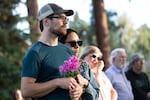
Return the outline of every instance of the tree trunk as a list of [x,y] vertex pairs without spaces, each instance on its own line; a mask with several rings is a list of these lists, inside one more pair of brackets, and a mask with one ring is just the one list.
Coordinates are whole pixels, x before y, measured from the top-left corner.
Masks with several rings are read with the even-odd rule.
[[34,37],[32,37],[31,37],[31,41],[34,42],[37,38],[35,36],[39,35],[36,33],[40,33],[40,30],[39,29],[37,20],[38,8],[37,0],[27,0],[28,17],[30,17],[28,19],[30,27],[30,31],[32,35],[30,35]]
[[95,24],[96,30],[97,40],[98,46],[101,50],[103,54],[103,58],[105,65],[105,70],[108,66],[109,68],[110,63],[109,62],[110,53],[109,55],[110,49],[109,45],[108,32],[107,17],[104,7],[104,3],[103,0],[93,0],[94,13],[95,19]]

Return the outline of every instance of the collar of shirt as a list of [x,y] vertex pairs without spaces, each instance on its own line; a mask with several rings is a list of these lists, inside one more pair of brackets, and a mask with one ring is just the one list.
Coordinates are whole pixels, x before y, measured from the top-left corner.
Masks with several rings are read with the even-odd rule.
[[114,65],[110,66],[113,67],[114,70],[119,73],[122,73],[123,71],[119,69]]

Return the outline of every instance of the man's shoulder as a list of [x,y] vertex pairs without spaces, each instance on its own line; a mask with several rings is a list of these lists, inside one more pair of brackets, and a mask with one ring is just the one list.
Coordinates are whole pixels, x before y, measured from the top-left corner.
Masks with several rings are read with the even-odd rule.
[[114,72],[113,67],[114,66],[110,66],[105,72],[106,73],[110,73]]
[[58,45],[60,50],[64,50],[70,53],[71,53],[72,56],[73,54],[73,53],[71,49],[71,48],[66,45],[59,42]]
[[60,47],[64,49],[71,50],[70,47],[69,47],[66,45],[59,42],[58,45]]
[[33,50],[39,50],[43,45],[44,47],[44,44],[38,41],[36,42],[32,45],[30,49]]
[[111,66],[105,71],[105,75],[109,78],[115,77],[117,73],[114,69],[113,66]]

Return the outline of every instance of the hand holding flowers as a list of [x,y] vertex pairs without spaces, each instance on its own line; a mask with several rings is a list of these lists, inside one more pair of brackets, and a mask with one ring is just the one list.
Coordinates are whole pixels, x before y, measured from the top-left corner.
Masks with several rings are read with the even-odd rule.
[[[79,72],[80,61],[79,60],[76,56],[71,56],[69,59],[69,60],[64,61],[64,64],[59,67],[59,69],[60,73],[64,75],[66,77],[71,77],[76,78]],[[76,83],[70,83],[69,89],[70,95],[73,99],[73,100],[77,99],[75,100],[79,100],[76,98],[80,98],[79,97],[82,93],[82,89],[80,85]]]
[[65,63],[59,67],[59,69],[60,73],[64,75],[66,77],[71,77],[76,78],[78,73],[79,73],[78,69],[79,70],[80,63],[79,59],[75,56],[71,56],[69,60],[63,62]]

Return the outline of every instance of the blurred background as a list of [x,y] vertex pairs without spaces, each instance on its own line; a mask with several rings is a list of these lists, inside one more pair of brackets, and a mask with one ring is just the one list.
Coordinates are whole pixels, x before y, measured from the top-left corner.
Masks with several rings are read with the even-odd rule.
[[38,38],[40,31],[38,27],[38,23],[36,17],[38,12],[41,7],[47,3],[55,3],[61,6],[66,9],[72,9],[76,12],[73,16],[69,17],[68,27],[75,29],[78,33],[81,39],[84,43],[81,49],[85,46],[90,45],[94,45],[98,46],[101,50],[103,54],[103,59],[105,63],[105,69],[109,67],[110,63],[109,64],[109,59],[111,50],[117,47],[121,47],[126,49],[128,57],[129,58],[131,54],[138,52],[142,53],[145,57],[145,66],[144,71],[150,76],[150,22],[149,17],[150,19],[150,14],[148,10],[150,7],[148,4],[149,0],[0,0],[0,38],[1,36],[0,43],[0,100],[12,100],[12,90],[17,89],[15,88],[20,88],[21,72],[22,61],[25,54],[28,49]]

